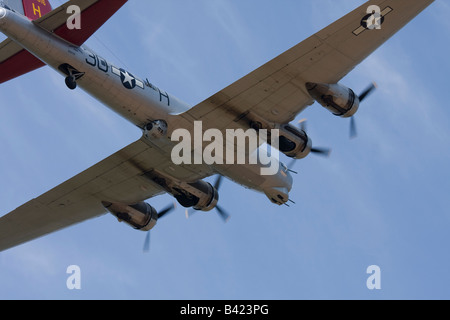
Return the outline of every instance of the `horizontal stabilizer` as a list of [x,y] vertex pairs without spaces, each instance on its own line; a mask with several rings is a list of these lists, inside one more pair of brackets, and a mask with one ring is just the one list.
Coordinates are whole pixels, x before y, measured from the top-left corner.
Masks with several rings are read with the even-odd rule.
[[0,43],[0,83],[3,83],[27,73],[37,69],[45,65],[45,64],[23,48],[15,42],[9,39],[8,39]]
[[[14,5],[16,10],[21,9],[28,18],[32,20],[35,24],[53,34],[75,45],[80,46],[92,35],[116,12],[128,1],[126,0],[71,0],[50,12],[51,7],[47,0],[29,0],[23,1],[23,8],[15,1],[9,0],[8,5]],[[8,39],[0,43],[0,84],[8,81],[46,65],[44,63],[27,51],[14,41]],[[72,16],[72,11],[67,9],[71,6],[76,6],[80,8],[81,14],[79,18],[81,29],[70,29],[67,25],[67,19]]]
[[[126,0],[71,0],[39,19],[35,20],[34,23],[44,29],[75,45],[80,46],[88,39],[128,1]],[[81,14],[79,18],[81,29],[69,29],[67,25],[67,21],[71,16],[72,11],[67,9],[73,5],[80,8]]]

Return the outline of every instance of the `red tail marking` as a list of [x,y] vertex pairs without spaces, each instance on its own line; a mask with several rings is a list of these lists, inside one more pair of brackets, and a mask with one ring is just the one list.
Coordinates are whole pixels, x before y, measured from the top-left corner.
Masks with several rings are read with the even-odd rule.
[[82,12],[81,19],[82,28],[79,30],[75,29],[71,30],[67,28],[66,22],[54,30],[54,33],[67,41],[79,46],[81,45],[93,34],[127,2],[127,0],[99,0],[93,4]]
[[53,10],[48,0],[23,0],[23,5],[25,16],[29,18],[30,20],[34,20],[38,19]]
[[23,50],[6,60],[0,63],[0,84],[39,68],[45,65],[45,64],[31,54],[27,50]]

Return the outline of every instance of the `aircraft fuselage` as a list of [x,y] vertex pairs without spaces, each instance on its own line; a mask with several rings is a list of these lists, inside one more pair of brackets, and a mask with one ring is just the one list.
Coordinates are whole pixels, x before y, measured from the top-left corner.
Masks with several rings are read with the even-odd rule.
[[[12,11],[0,7],[0,29],[6,36],[15,41],[42,61],[66,77],[71,74],[76,78],[76,85],[84,90],[135,125],[143,130],[149,122],[163,120],[168,124],[168,137],[177,128],[193,129],[193,124],[184,118],[176,116],[190,109],[189,105],[152,84],[148,79],[139,78],[125,69],[110,63],[90,49],[85,46],[75,46],[60,38],[40,28],[27,18]],[[232,166],[214,166],[211,174],[217,172],[225,175],[234,181],[246,187],[263,192],[273,201],[274,197],[279,205],[288,202],[288,194],[292,186],[292,178],[286,168],[280,164],[278,173],[260,178],[260,165],[234,165]],[[171,140],[165,139],[150,141],[157,147],[166,151],[170,148]]]

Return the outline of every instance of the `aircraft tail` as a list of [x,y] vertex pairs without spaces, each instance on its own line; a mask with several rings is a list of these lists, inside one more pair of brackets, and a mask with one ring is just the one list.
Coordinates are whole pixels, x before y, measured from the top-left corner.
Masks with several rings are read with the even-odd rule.
[[25,16],[31,20],[35,20],[40,18],[46,14],[52,11],[52,7],[48,0],[2,0],[3,5]]
[[[0,5],[13,10],[27,17],[36,25],[52,34],[61,38],[75,46],[80,46],[90,37],[116,12],[128,1],[126,0],[71,0],[53,10],[48,0],[0,0]],[[0,43],[0,84],[27,73],[45,65],[45,64],[12,40],[8,39]],[[79,29],[72,29],[67,26],[67,21],[68,17],[67,12],[68,7],[73,5],[79,7],[81,14],[80,19],[83,23],[83,27]]]
[[[0,44],[0,83],[3,83],[44,66],[45,64],[12,40],[7,39]],[[27,17],[28,19],[33,20],[39,19],[46,14],[52,11],[52,7],[48,0],[1,0],[0,5],[8,8]]]
[[8,81],[25,74],[37,69],[45,65],[43,62],[24,49],[19,45],[13,41],[8,38],[8,39],[0,43],[0,84]]

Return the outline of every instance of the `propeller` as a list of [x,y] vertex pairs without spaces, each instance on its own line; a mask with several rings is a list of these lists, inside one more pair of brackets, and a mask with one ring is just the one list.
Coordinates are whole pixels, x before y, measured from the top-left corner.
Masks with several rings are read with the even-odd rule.
[[150,231],[148,231],[144,242],[143,251],[144,253],[148,253],[150,250]]
[[[359,101],[362,102],[375,90],[376,90],[377,86],[375,82],[374,82],[364,90],[359,96]],[[357,132],[355,116],[352,116],[350,120],[350,138],[352,139],[357,137]]]
[[[321,148],[313,147],[312,149],[311,147],[311,152],[317,155],[328,157],[329,157],[331,153],[331,149],[329,148]],[[303,119],[299,121],[299,128],[306,133],[307,133],[307,119]]]
[[[217,204],[215,208],[217,212],[226,224],[231,218],[231,217],[226,211],[224,208],[218,205]],[[219,175],[214,184],[214,188],[218,191],[219,190],[223,180],[223,176],[221,175]],[[186,209],[186,218],[188,219],[195,213],[199,211],[197,210],[190,210]]]
[[[174,203],[160,211],[159,213],[158,211],[158,220],[166,215],[176,209],[176,204],[174,201]],[[143,251],[144,253],[148,253],[150,250],[150,231],[148,231],[144,241]]]
[[174,202],[173,204],[167,207],[158,213],[158,219],[160,219],[169,213],[176,209],[176,203]]
[[221,217],[224,221],[226,224],[231,218],[231,216],[220,206],[216,206],[215,208]]
[[[311,149],[311,153],[321,156],[325,157],[329,157],[331,153],[332,150],[329,148],[324,148],[312,147]],[[298,122],[298,125],[299,129],[306,133],[307,133],[307,119],[303,119]],[[288,167],[289,171],[290,171],[297,174],[297,172],[291,170],[291,169],[294,165],[298,159],[294,159],[289,163]]]
[[311,152],[317,155],[323,156],[325,157],[329,157],[331,153],[331,149],[327,148],[313,148],[312,147]]
[[[232,217],[220,206],[218,205],[217,204],[215,208],[219,214],[226,224],[230,219]],[[214,187],[218,192],[219,190],[223,180],[223,176],[221,175],[219,175],[214,185]]]

